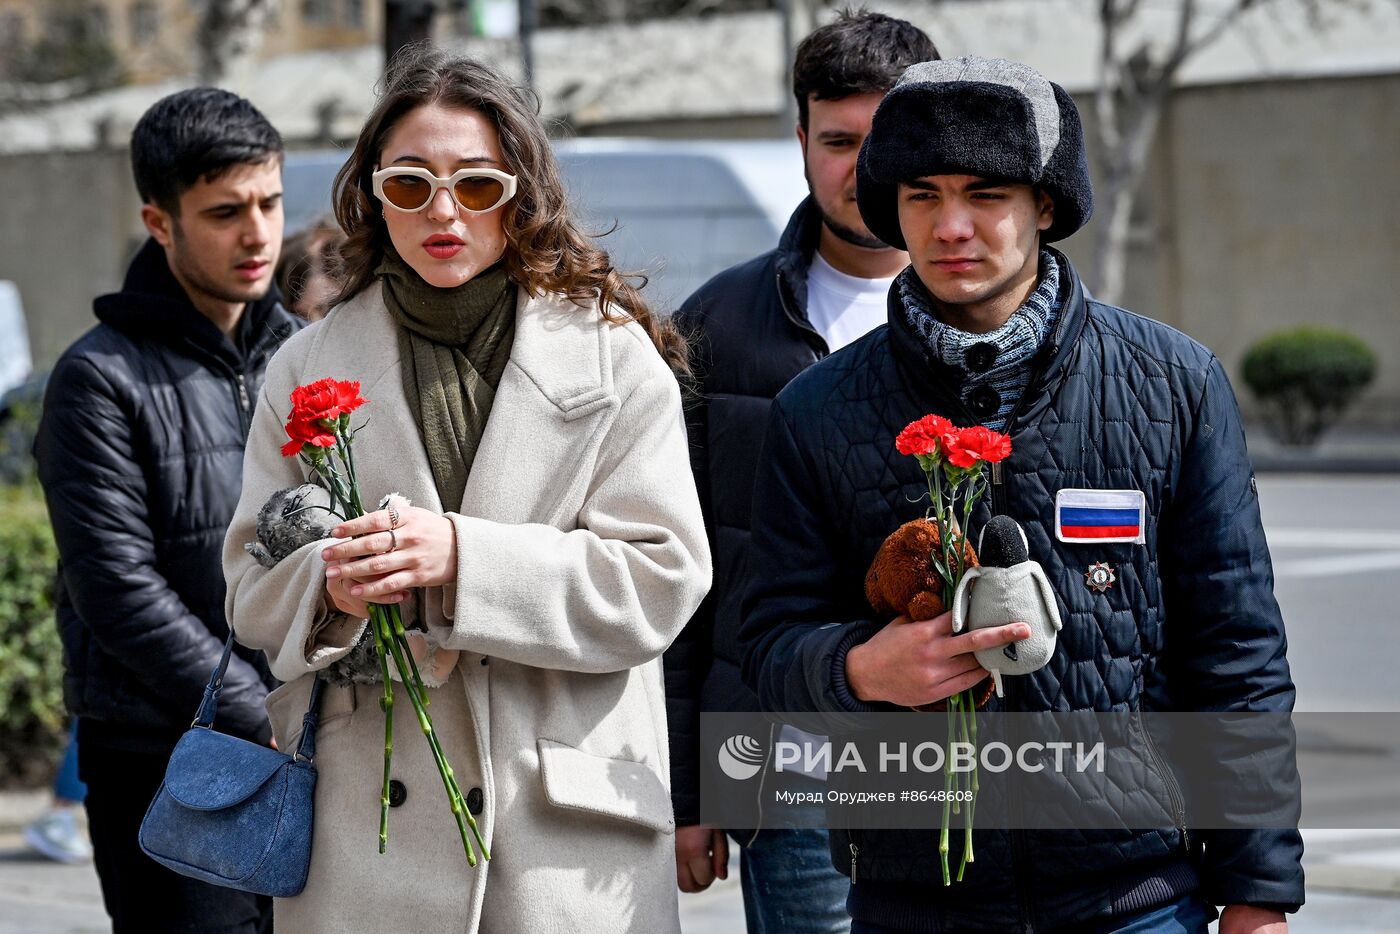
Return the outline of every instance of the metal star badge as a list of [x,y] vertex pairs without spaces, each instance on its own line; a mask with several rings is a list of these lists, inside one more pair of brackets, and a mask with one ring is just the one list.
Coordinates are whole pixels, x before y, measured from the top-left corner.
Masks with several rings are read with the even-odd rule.
[[1097,562],[1089,566],[1086,575],[1086,585],[1092,590],[1098,593],[1104,593],[1117,582],[1116,573],[1112,566],[1105,562]]

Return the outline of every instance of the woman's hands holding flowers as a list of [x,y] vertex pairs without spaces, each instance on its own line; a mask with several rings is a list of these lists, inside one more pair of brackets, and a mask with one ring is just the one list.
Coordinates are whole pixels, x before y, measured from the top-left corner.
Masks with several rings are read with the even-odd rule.
[[409,506],[395,506],[399,523],[391,529],[390,510],[379,510],[343,523],[332,531],[333,536],[346,540],[322,550],[326,565],[327,592],[338,609],[353,616],[368,616],[368,603],[391,604],[403,602],[412,588],[440,586],[456,580],[457,550],[454,525],[447,518],[425,509]]
[[[328,598],[340,611],[368,620],[383,683],[380,705],[385,717],[383,785],[380,798],[379,853],[387,849],[394,716],[390,664],[396,667],[441,776],[469,866],[477,865],[472,838],[486,860],[490,853],[439,742],[427,708],[429,699],[417,664],[430,654],[425,637],[409,638],[397,606],[413,587],[437,586],[456,579],[457,554],[454,525],[445,517],[414,507],[396,493],[384,500],[385,508],[368,513],[364,508],[352,451],[359,429],[350,427],[350,414],[368,402],[360,395],[360,383],[326,378],[291,390],[292,411],[285,425],[288,437],[281,454],[300,458],[330,494],[334,515],[347,517],[331,534],[346,540],[324,549]],[[456,663],[457,652],[434,652],[430,675],[440,684]]]

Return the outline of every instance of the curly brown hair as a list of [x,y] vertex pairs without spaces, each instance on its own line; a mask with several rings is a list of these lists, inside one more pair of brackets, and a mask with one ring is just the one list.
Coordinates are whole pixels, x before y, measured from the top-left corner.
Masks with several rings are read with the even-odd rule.
[[475,111],[490,120],[497,130],[505,164],[518,179],[516,196],[500,210],[507,243],[503,259],[509,277],[531,295],[560,294],[582,305],[596,302],[604,319],[618,324],[633,320],[645,330],[672,370],[683,375],[689,372],[686,343],[667,318],[654,315],[630,278],[613,267],[608,254],[580,229],[571,214],[555,157],[538,114],[538,100],[482,63],[422,44],[408,46],[395,56],[382,82],[382,89],[347,161],[335,177],[333,192],[335,217],[347,236],[339,251],[337,304],[369,288],[389,238],[373,193],[371,178],[387,138],[399,120],[418,107],[433,103]]

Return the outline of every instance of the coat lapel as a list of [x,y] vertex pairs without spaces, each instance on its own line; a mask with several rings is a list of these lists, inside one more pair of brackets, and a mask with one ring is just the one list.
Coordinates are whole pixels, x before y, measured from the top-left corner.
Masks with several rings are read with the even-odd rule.
[[595,312],[555,297],[530,298],[521,290],[514,343],[464,493],[460,514],[507,523],[544,523],[571,530],[570,505],[582,501],[579,488],[587,485],[601,438],[620,405],[613,388],[608,326],[599,326]]

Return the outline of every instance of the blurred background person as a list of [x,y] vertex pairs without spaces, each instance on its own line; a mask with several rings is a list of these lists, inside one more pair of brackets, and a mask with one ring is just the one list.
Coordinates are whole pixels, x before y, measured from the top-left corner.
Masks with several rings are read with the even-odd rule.
[[75,722],[71,728],[61,763],[53,785],[54,798],[49,808],[24,828],[23,837],[30,848],[51,859],[68,864],[88,863],[92,857],[92,850],[85,829],[80,822],[78,813],[86,796],[86,787],[79,777],[78,766],[77,727]]
[[284,240],[274,276],[285,307],[294,314],[310,322],[324,317],[337,288],[333,273],[337,252],[345,237],[332,218],[322,218],[289,236]]

